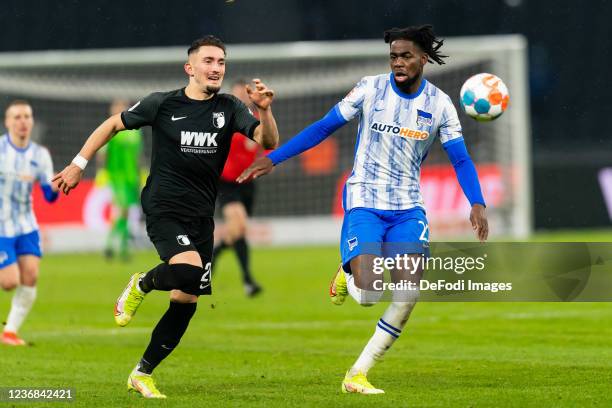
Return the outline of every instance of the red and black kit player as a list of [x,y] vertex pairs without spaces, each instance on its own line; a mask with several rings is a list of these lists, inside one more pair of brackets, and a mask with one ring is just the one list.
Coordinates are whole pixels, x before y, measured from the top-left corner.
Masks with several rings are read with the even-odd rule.
[[[240,266],[245,293],[250,298],[261,292],[262,288],[254,279],[251,273],[249,257],[250,250],[246,235],[247,230],[248,218],[252,213],[256,187],[253,181],[241,183],[236,182],[237,177],[259,156],[264,152],[263,147],[239,132],[233,135],[228,158],[220,178],[218,200],[218,205],[224,220],[225,228],[220,240],[213,250],[213,270],[220,253],[226,249],[233,248],[235,252]],[[248,84],[245,80],[239,79],[232,84],[231,93],[255,111],[249,98],[246,88]]]

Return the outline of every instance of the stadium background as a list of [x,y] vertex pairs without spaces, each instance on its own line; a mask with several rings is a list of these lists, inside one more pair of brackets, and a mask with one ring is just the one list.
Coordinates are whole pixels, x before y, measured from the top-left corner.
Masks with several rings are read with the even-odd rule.
[[[610,105],[611,84],[606,79],[606,69],[612,57],[607,51],[611,32],[605,16],[612,12],[612,5],[605,1],[590,2],[591,7],[562,6],[552,1],[507,0],[462,2],[458,1],[431,1],[416,8],[412,2],[395,1],[378,4],[366,1],[351,2],[351,8],[341,1],[273,1],[258,2],[220,1],[185,2],[176,8],[159,1],[110,3],[99,1],[27,2],[7,1],[0,18],[3,28],[0,51],[115,48],[184,45],[204,33],[214,33],[230,44],[320,40],[379,39],[384,28],[431,21],[442,36],[520,33],[527,37],[529,50],[529,81],[532,136],[534,225],[535,229],[600,227],[609,225],[611,219],[604,200],[602,183],[612,183],[597,176],[604,167],[612,165],[609,153],[612,143],[601,123]],[[258,208],[262,215],[310,214],[329,211],[339,175],[350,167],[352,143],[351,128],[340,132],[339,160],[328,177],[319,177],[314,186],[321,196],[315,203],[297,199],[289,209],[280,203],[273,208]],[[86,136],[67,134],[60,129],[64,121],[76,119],[55,117],[48,119],[48,142],[55,156],[56,168],[64,164],[75,149],[65,141]],[[307,112],[302,123],[290,123],[281,129],[285,138],[323,113],[304,109],[298,97],[286,105]],[[90,109],[78,111],[82,126],[91,128],[106,115],[106,104],[99,104]],[[463,118],[466,134],[478,133],[478,128]],[[312,194],[308,189],[294,189],[294,194]],[[327,105],[331,105],[341,94],[328,96]],[[280,175],[278,186],[291,187]],[[275,107],[282,118],[285,105]],[[586,201],[589,205],[589,211],[580,211]],[[230,62],[228,76],[233,73]]]
[[[349,301],[341,308],[330,305],[326,290],[338,259],[337,247],[258,248],[253,251],[253,270],[266,291],[256,299],[245,299],[233,257],[225,254],[215,275],[213,296],[200,300],[197,315],[178,349],[156,372],[159,387],[171,397],[166,406],[438,406],[612,406],[611,309],[607,303],[422,303],[417,306],[403,335],[381,365],[371,371],[370,380],[388,392],[382,399],[366,400],[340,394],[339,387],[344,371],[363,347],[385,305],[364,309]],[[612,4],[604,0],[578,3],[525,0],[475,0],[470,2],[446,0],[385,2],[300,0],[142,2],[10,0],[2,3],[0,54],[27,51],[72,50],[185,45],[204,33],[215,33],[231,44],[362,39],[380,40],[383,29],[431,21],[442,37],[522,33],[528,40],[534,227],[556,231],[536,233],[534,241],[611,241],[610,218],[603,195],[612,162],[610,137],[605,126],[612,88],[607,72],[612,59],[610,50]],[[35,346],[18,349],[0,348],[0,386],[73,387],[77,398],[70,406],[145,406],[125,391],[125,378],[146,345],[152,327],[168,305],[164,293],[150,294],[131,326],[117,330],[110,313],[116,295],[134,270],[147,270],[159,261],[153,251],[136,252],[131,263],[106,262],[100,254],[48,254],[42,259],[38,301],[20,333]],[[90,129],[106,116],[106,103],[92,102],[81,110],[79,104],[33,99],[37,117],[37,134],[54,152],[56,169],[69,160],[86,134],[68,132],[67,123]],[[329,211],[336,180],[347,161],[336,166],[333,176],[321,178],[317,193],[327,201],[317,211]],[[487,133],[463,116],[469,137],[486,141]],[[338,137],[341,161],[352,140],[351,131],[345,128]],[[288,123],[284,138],[319,115],[314,111],[300,123]],[[11,292],[0,295],[0,317],[8,313]],[[281,177],[301,164],[297,158],[271,177]],[[291,209],[302,216],[314,211],[310,206]],[[289,110],[279,104],[274,112],[281,115]],[[57,115],[76,108],[74,116]],[[0,94],[0,103],[13,96]],[[499,121],[508,124],[508,112]],[[279,204],[275,211],[290,211]],[[333,103],[335,95],[322,102]]]

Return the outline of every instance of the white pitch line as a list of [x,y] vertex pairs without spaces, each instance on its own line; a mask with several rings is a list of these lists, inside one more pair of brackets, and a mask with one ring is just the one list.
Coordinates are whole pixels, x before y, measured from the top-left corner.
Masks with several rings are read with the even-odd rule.
[[33,336],[109,336],[113,336],[125,334],[130,334],[151,333],[152,328],[137,327],[129,328],[114,328],[110,329],[86,327],[75,329],[51,330],[35,331],[31,332]]
[[[349,320],[331,321],[324,320],[263,322],[229,323],[223,323],[209,322],[206,327],[210,329],[233,330],[288,330],[311,329],[332,329],[340,327],[367,326],[375,324],[376,319]],[[416,316],[410,320],[414,323],[436,323],[440,321],[471,321],[492,318],[511,320],[520,320],[580,317],[585,318],[591,318],[603,315],[605,313],[597,313],[587,316],[581,311],[544,311],[540,312],[510,313],[484,313],[449,316],[438,316],[434,315],[424,316]],[[74,329],[33,331],[32,336],[113,336],[142,334],[151,332],[153,326],[147,327],[105,328],[84,327]],[[606,317],[610,314],[606,312]]]
[[540,312],[508,313],[502,314],[501,317],[514,320],[526,319],[549,318],[557,318],[580,317],[584,319],[590,319],[596,316],[607,315],[608,317],[611,313],[607,311],[604,313],[599,313],[591,311],[587,313],[588,312],[582,311],[546,311],[544,312]]
[[[261,329],[270,330],[305,329],[330,328],[352,326],[362,324],[364,325],[375,324],[375,319],[369,320],[362,320],[325,321],[283,322],[238,323],[221,324],[211,323],[207,325],[207,328],[214,329],[239,330]],[[74,329],[33,331],[31,335],[38,336],[108,336],[129,335],[147,333],[151,333],[152,327],[140,327],[114,328],[110,329],[101,328],[85,327]]]

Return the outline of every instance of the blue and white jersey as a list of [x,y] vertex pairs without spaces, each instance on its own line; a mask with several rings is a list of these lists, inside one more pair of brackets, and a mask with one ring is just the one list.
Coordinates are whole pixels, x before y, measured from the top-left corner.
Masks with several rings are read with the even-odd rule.
[[32,190],[34,182],[38,181],[42,184],[49,184],[53,174],[53,170],[51,157],[47,149],[33,142],[25,148],[18,148],[12,144],[7,134],[0,136],[0,237],[13,237],[29,233],[38,229],[37,222],[33,211],[32,200]]
[[353,170],[345,186],[344,207],[346,211],[359,207],[372,208],[382,210],[401,210],[424,206],[420,188],[420,177],[421,165],[434,141],[438,137],[443,145],[463,140],[461,127],[456,110],[449,96],[428,81],[423,79],[418,91],[413,94],[405,94],[397,87],[391,73],[381,75],[364,77],[356,86],[336,107],[342,117],[348,121],[359,116],[359,123]]

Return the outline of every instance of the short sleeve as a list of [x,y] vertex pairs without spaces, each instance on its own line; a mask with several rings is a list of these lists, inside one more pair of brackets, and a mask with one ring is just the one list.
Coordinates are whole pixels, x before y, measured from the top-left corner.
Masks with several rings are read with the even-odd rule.
[[127,110],[121,113],[121,118],[126,129],[137,129],[143,126],[152,125],[154,122],[159,108],[164,98],[164,94],[157,92],[149,95],[139,101]]
[[449,142],[463,140],[461,124],[460,124],[457,112],[449,96],[446,96],[438,130],[438,135],[443,146],[444,145]]
[[363,104],[366,96],[367,86],[367,82],[366,78],[362,78],[350,92],[336,105],[342,117],[347,121],[351,120],[362,112]]
[[251,139],[253,139],[254,129],[261,123],[253,115],[247,106],[241,101],[237,98],[234,97],[235,108],[233,124],[234,125],[233,132],[238,132],[246,136]]
[[37,177],[38,181],[42,184],[50,184],[51,180],[53,177],[53,166],[51,157],[49,152],[46,148],[41,146],[39,151],[38,166],[39,164]]

